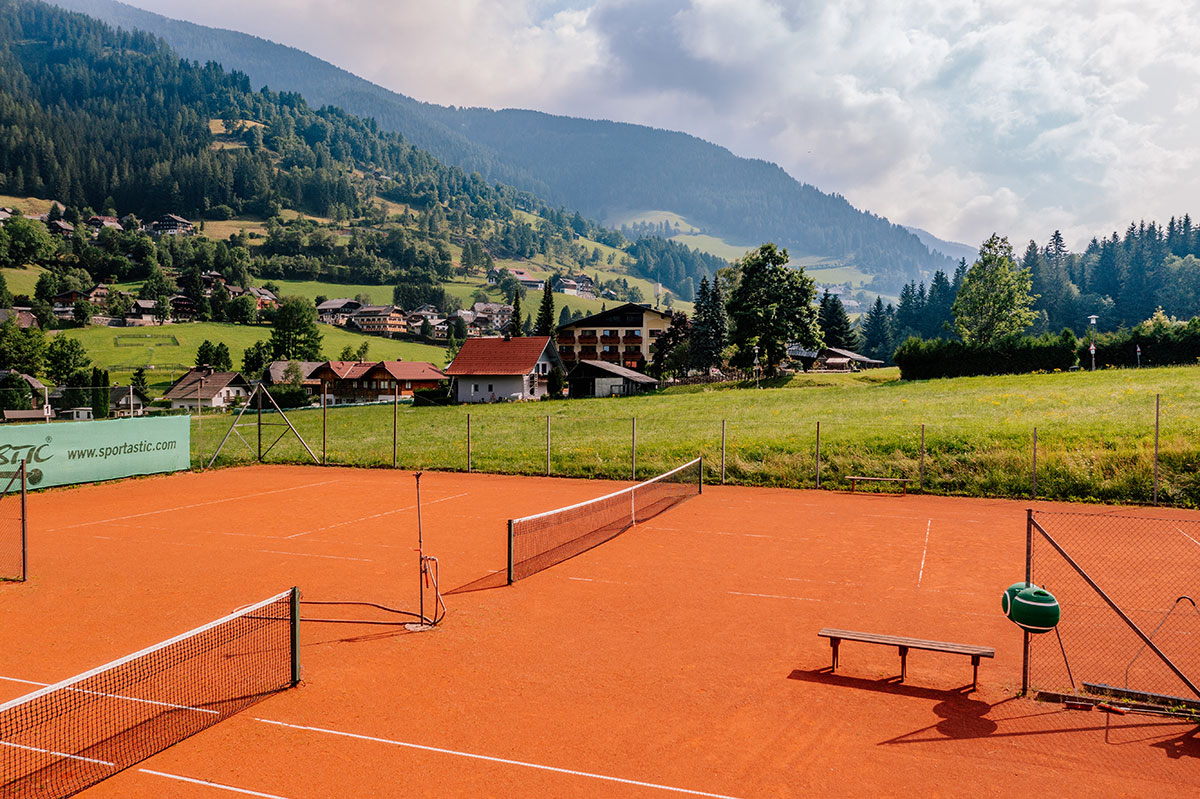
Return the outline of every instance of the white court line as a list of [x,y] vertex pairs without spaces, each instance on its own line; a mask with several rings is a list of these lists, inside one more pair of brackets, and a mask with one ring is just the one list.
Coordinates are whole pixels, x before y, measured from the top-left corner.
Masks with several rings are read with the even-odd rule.
[[787,599],[794,600],[816,602],[825,601],[819,599],[794,596],[776,595],[770,594],[752,593],[733,591],[726,592],[733,595],[743,596],[769,598]]
[[634,583],[622,581],[607,580],[594,578],[572,577],[567,577],[566,579],[574,581],[583,581],[588,582],[621,585],[634,585]]
[[[307,535],[357,523],[415,509],[416,504],[350,520],[344,521],[282,537],[286,539],[292,539]],[[464,492],[459,494],[421,503],[422,507],[466,496],[470,492]]]
[[136,518],[217,504],[255,498],[290,491],[307,489],[342,481],[338,480],[328,480],[315,483],[267,491],[236,497],[230,497],[170,508],[154,510],[145,512],[107,519],[91,521],[49,529],[45,532],[54,532],[88,526]]
[[114,763],[106,761],[44,749],[14,743],[5,741],[0,741],[0,745],[41,753],[63,758],[93,763],[110,767],[115,767]]
[[419,750],[540,770],[636,786],[662,790],[694,796],[712,797],[714,799],[739,799],[726,795],[699,791],[569,769],[441,748],[322,728],[299,725],[255,717],[256,721],[287,728],[321,733]]
[[920,587],[923,577],[923,571],[925,563],[928,546],[928,542],[932,523],[932,519],[930,519],[927,525],[924,547],[921,560],[917,585],[918,589]]
[[[219,711],[141,698],[120,695],[68,687],[63,690],[139,703],[148,704],[183,710],[219,715]],[[42,687],[49,687],[51,683],[41,682],[7,677],[0,675],[0,680]]]
[[1186,533],[1180,528],[1176,527],[1177,531],[1182,535],[1187,538],[1194,543],[1200,546],[1200,541],[1198,541],[1194,538],[1190,536]]
[[266,799],[287,799],[275,794],[269,794],[200,779],[193,778],[142,768],[138,768],[139,772],[175,780],[214,788],[218,789]]

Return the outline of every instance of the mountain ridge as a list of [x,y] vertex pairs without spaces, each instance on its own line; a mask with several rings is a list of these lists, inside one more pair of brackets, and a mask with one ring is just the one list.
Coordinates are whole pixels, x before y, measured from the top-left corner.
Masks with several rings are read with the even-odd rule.
[[926,272],[954,267],[952,259],[931,251],[916,235],[882,217],[853,207],[845,198],[799,181],[771,162],[739,157],[725,148],[684,133],[621,122],[582,119],[520,109],[499,110],[432,105],[386,89],[298,49],[246,34],[171,19],[111,0],[51,0],[56,5],[126,28],[140,28],[163,38],[183,57],[201,62],[212,60],[248,75],[255,84],[300,93],[314,106],[330,103],[356,115],[372,117],[384,128],[401,133],[410,143],[463,170],[537,195],[548,202],[579,210],[592,218],[605,218],[623,209],[666,208],[694,221],[707,232],[731,240],[774,241],[797,254],[844,257],[875,277],[878,289],[893,289]]

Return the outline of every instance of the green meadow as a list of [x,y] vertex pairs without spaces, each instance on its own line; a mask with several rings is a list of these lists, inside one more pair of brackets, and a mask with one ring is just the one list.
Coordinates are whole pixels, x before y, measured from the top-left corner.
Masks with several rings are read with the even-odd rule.
[[[390,468],[395,412],[398,465],[403,468],[457,470],[467,469],[467,418],[470,414],[472,469],[488,472],[535,474],[546,473],[546,423],[550,416],[550,470],[553,475],[628,479],[631,472],[631,445],[636,417],[638,477],[648,476],[703,454],[709,481],[720,481],[722,421],[725,425],[725,480],[734,484],[813,488],[817,482],[817,427],[820,422],[820,486],[846,489],[849,475],[909,477],[925,493],[1024,498],[1033,493],[1035,427],[1037,432],[1037,494],[1039,498],[1148,504],[1153,499],[1155,395],[1161,395],[1160,501],[1187,506],[1200,506],[1200,367],[1180,367],[903,382],[894,369],[842,375],[801,375],[764,386],[688,386],[639,397],[435,408],[377,406],[328,409],[323,434],[329,463]],[[306,410],[288,414],[319,457],[322,453],[322,411]],[[204,421],[206,462],[232,417],[224,415]],[[285,438],[267,459],[302,463],[308,458],[296,442]],[[235,438],[217,463],[248,463],[253,457]],[[200,440],[193,436],[194,462],[199,463]],[[865,490],[896,490],[884,483]]]

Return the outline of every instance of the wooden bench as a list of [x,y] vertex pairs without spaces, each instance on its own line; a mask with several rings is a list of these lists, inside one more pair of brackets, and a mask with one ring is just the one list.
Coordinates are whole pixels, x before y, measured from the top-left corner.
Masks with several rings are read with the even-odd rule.
[[846,478],[850,481],[851,487],[851,493],[855,493],[856,483],[860,481],[873,482],[897,482],[901,484],[902,488],[902,494],[906,496],[907,484],[912,480],[908,478],[874,477],[860,476],[849,476]]
[[982,657],[994,658],[995,652],[994,648],[862,632],[826,628],[819,631],[818,635],[829,639],[832,651],[832,672],[837,670],[840,641],[845,640],[898,647],[901,660],[901,683],[906,677],[906,661],[909,648],[970,656],[973,667],[972,691],[976,689],[979,663]]

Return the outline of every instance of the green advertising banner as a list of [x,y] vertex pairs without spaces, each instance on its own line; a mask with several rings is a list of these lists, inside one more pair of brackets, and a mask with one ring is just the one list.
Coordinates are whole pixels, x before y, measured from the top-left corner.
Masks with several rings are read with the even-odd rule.
[[190,467],[190,419],[186,415],[125,419],[18,425],[7,425],[0,429],[0,477],[8,477],[24,458],[27,462],[29,488],[36,488],[92,482],[131,476],[185,470]]

